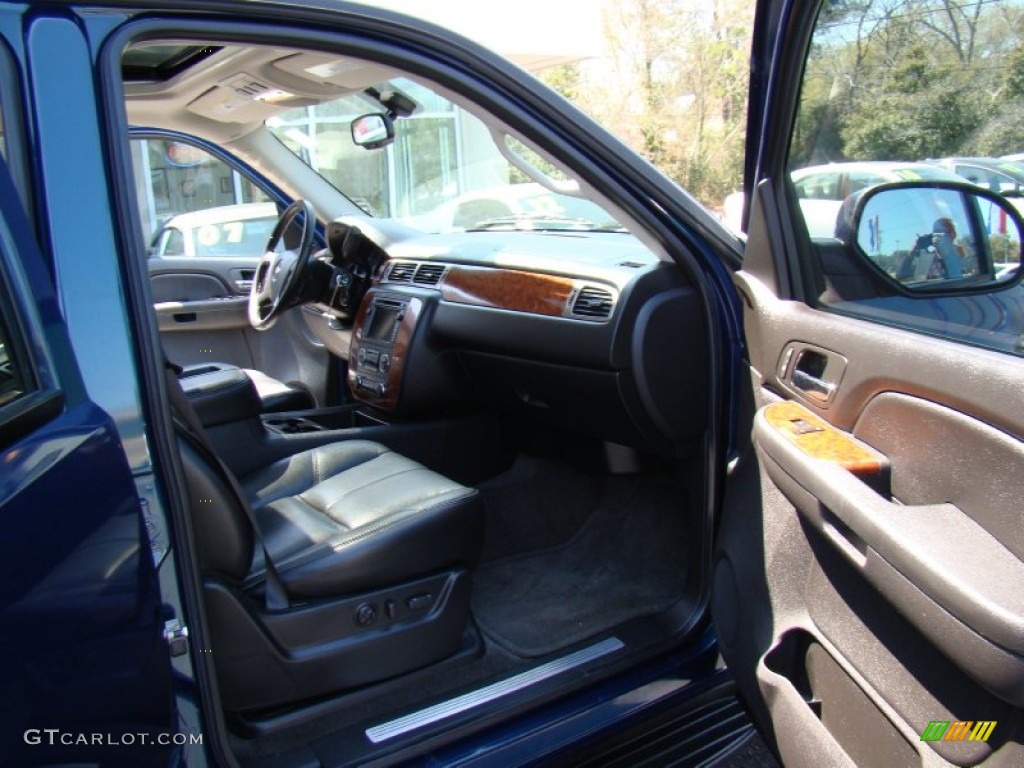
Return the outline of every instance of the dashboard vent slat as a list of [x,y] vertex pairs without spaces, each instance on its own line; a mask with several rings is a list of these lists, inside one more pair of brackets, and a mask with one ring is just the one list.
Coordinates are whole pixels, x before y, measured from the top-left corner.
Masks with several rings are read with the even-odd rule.
[[392,265],[388,274],[388,280],[391,282],[403,282],[412,283],[417,266],[415,263],[401,262],[397,262]]
[[414,283],[428,285],[435,285],[440,281],[445,269],[444,265],[436,264],[421,264],[416,271],[413,280]]
[[610,291],[594,286],[583,286],[572,305],[571,313],[575,315],[591,318],[606,318],[610,316],[613,305],[613,296]]

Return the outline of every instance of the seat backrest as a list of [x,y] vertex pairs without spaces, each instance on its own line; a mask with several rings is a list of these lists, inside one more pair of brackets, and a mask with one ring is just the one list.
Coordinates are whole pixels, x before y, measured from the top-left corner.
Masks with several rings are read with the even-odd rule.
[[235,582],[241,582],[249,573],[254,555],[255,537],[245,499],[240,494],[229,470],[217,459],[191,404],[182,389],[175,371],[169,366],[165,377],[187,489],[194,538],[201,572],[204,576],[216,574]]
[[253,560],[255,543],[253,532],[246,513],[236,495],[220,475],[194,446],[189,438],[178,434],[178,444],[188,491],[193,533],[201,572],[204,576],[218,574],[234,582],[241,582],[249,573]]

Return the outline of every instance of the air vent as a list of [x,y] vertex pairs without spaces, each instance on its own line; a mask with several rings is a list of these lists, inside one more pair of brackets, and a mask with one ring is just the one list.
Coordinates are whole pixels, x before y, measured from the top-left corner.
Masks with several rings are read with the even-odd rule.
[[404,262],[396,262],[391,267],[388,276],[388,280],[392,282],[407,282],[411,283],[417,267],[416,263]]
[[587,285],[580,290],[572,306],[571,314],[591,318],[606,318],[611,314],[613,303],[613,294],[607,290],[598,287]]
[[435,264],[421,264],[417,270],[413,280],[416,284],[435,285],[440,281],[445,269],[445,265]]

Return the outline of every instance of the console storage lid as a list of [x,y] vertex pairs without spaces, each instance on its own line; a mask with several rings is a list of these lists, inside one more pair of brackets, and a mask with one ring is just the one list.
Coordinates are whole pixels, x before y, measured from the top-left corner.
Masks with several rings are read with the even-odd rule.
[[218,363],[183,368],[179,378],[183,389],[196,412],[201,423],[206,427],[258,417],[261,411],[261,400],[249,376],[239,367]]

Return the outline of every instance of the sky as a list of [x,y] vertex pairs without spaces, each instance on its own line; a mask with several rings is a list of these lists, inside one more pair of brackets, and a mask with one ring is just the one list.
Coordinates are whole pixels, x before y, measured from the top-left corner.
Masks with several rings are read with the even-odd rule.
[[602,0],[519,0],[506,4],[491,3],[480,0],[360,0],[366,4],[397,11],[422,18],[460,33],[534,71],[563,62],[601,56],[604,50]]

